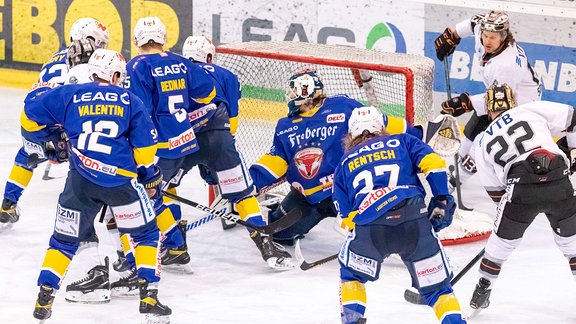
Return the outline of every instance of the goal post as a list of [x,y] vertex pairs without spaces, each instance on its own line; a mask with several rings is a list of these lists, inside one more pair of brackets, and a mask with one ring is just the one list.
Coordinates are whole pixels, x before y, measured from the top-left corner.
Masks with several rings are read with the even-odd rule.
[[[414,124],[424,124],[435,116],[432,104],[434,64],[432,60],[422,55],[402,54],[356,48],[348,46],[278,41],[250,42],[233,43],[217,46],[215,62],[238,75],[242,88],[242,98],[240,104],[238,133],[239,145],[249,165],[261,156],[270,146],[275,124],[278,119],[287,115],[287,106],[285,96],[289,79],[295,72],[306,69],[316,70],[324,85],[326,94],[330,96],[340,94],[345,94],[367,105],[374,104],[369,98],[370,90],[375,94],[378,108],[389,115],[404,118]],[[355,73],[360,70],[368,72],[371,79],[364,87],[355,80]],[[261,147],[253,141],[268,140],[268,144]],[[246,135],[248,143],[242,143]]]
[[[433,60],[422,55],[393,53],[363,49],[346,46],[280,41],[269,41],[265,42],[245,42],[220,45],[216,49],[215,63],[228,69],[238,76],[242,89],[242,97],[239,104],[238,129],[236,133],[236,145],[249,166],[270,149],[277,121],[289,113],[285,96],[289,79],[295,72],[307,69],[315,70],[321,79],[327,96],[345,94],[367,105],[375,106],[388,115],[404,118],[414,125],[423,125],[434,119],[433,90],[434,64]],[[443,230],[440,236],[444,242],[455,244],[482,239],[490,233],[492,220],[488,216],[475,214],[482,226],[470,225],[459,213],[455,217],[455,225]],[[285,194],[289,191],[289,186],[285,184],[275,189]],[[474,218],[466,215],[467,219]]]

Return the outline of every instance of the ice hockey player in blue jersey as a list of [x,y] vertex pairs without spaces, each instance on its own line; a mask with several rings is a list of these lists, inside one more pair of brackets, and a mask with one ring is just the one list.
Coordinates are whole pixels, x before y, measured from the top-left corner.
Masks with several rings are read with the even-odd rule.
[[37,91],[26,98],[21,121],[23,138],[31,144],[26,146],[29,153],[60,162],[68,159],[70,167],[64,190],[59,196],[55,225],[38,279],[40,290],[33,314],[36,319],[45,320],[51,316],[54,297],[81,242],[95,236],[94,222],[95,216],[105,203],[111,208],[120,231],[130,233],[135,243],[135,253],[140,289],[140,301],[139,310],[143,317],[143,322],[168,323],[171,310],[158,301],[158,285],[160,277],[159,251],[160,237],[152,201],[160,197],[162,173],[154,163],[157,139],[154,126],[141,100],[135,95],[119,86],[124,78],[126,62],[120,53],[104,49],[97,49],[88,62],[94,83],[65,85],[42,93]]
[[[323,83],[315,71],[302,70],[290,77],[286,96],[288,103],[288,116],[278,121],[270,152],[266,154],[250,167],[250,173],[258,190],[270,185],[284,177],[291,186],[291,190],[276,209],[269,213],[269,221],[276,221],[292,208],[299,208],[304,216],[299,222],[287,229],[274,234],[274,240],[279,243],[293,245],[295,239],[307,233],[324,218],[338,216],[332,201],[333,173],[343,153],[342,139],[347,134],[348,128],[347,121],[353,109],[364,105],[346,95],[326,96]],[[411,127],[404,119],[383,115],[383,122],[390,133],[410,132],[421,138],[421,130]]]
[[[241,219],[257,226],[262,226],[266,224],[257,200],[254,195],[255,189],[241,153],[237,150],[234,135],[237,127],[238,103],[241,96],[240,84],[236,75],[227,69],[212,63],[215,53],[215,48],[211,41],[203,36],[189,36],[183,47],[183,56],[190,59],[207,71],[214,78],[217,89],[216,97],[210,105],[196,105],[189,111],[189,116],[194,128],[201,149],[197,153],[187,156],[185,164],[185,171],[189,170],[194,166],[198,165],[202,176],[209,184],[217,186],[223,201],[229,201],[233,204]],[[273,243],[269,236],[255,231],[250,231],[250,236],[259,250],[264,261],[273,269],[282,271],[293,268],[292,256],[280,246]],[[219,201],[215,201],[212,206],[217,205]]]
[[[334,202],[344,222],[352,229],[343,245],[339,254],[341,285],[340,283],[341,318],[343,324],[365,323],[366,293],[364,283],[378,279],[382,261],[393,253],[398,254],[407,267],[412,279],[412,284],[433,310],[442,324],[466,323],[462,318],[459,304],[450,284],[451,270],[436,232],[450,225],[456,205],[452,196],[448,192],[445,161],[421,140],[409,134],[392,135],[387,132],[380,112],[372,107],[362,107],[354,110],[348,122],[348,134],[345,140],[345,152],[335,171],[333,188]],[[417,172],[424,173],[433,195],[427,209],[424,200],[426,192],[418,177]]]
[[[168,182],[177,174],[186,156],[195,152],[199,149],[195,133],[189,120],[187,109],[194,103],[209,105],[217,93],[213,80],[205,70],[179,55],[163,49],[166,39],[166,28],[158,17],[145,17],[139,19],[134,29],[134,41],[140,54],[129,61],[127,67],[127,88],[142,99],[158,133],[158,150],[156,154],[159,159],[157,163]],[[164,197],[165,204],[157,210],[158,227],[166,237],[163,242],[162,255],[162,262],[164,269],[188,273],[192,272],[189,266],[190,257],[187,251],[184,223],[179,223],[181,215],[172,211],[168,206],[176,203],[171,199]]]
[[[0,210],[0,230],[4,227],[11,227],[20,218],[20,212],[17,204],[24,190],[28,185],[32,177],[36,164],[28,165],[29,156],[22,146],[18,152],[14,160],[14,164],[7,181],[4,192],[4,198]],[[80,18],[72,26],[70,32],[70,42],[81,40],[92,39],[98,47],[106,48],[109,40],[108,30],[103,24],[92,18]],[[66,82],[68,69],[66,63],[68,47],[54,54],[50,60],[42,68],[39,77],[38,82],[48,82],[58,84],[63,84]]]

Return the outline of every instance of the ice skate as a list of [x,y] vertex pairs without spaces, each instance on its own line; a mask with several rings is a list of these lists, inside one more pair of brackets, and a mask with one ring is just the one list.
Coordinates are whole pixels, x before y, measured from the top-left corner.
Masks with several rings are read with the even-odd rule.
[[280,270],[280,271],[292,269],[294,266],[292,262],[292,256],[279,244],[273,242],[269,236],[263,235],[257,232],[253,232],[250,236],[260,251],[262,256],[263,260],[267,262],[268,266],[276,270]]
[[186,236],[186,227],[187,223],[186,220],[181,220],[178,224],[178,229],[181,231],[184,238],[184,244],[177,248],[169,249],[163,249],[161,253],[161,257],[162,269],[168,272],[178,273],[183,274],[191,274],[193,273],[192,269],[190,265],[190,256],[187,251]]
[[137,272],[136,267],[130,271],[128,275],[119,279],[111,284],[111,295],[115,297],[134,297],[139,294],[139,290]]
[[109,272],[108,268],[109,264],[108,257],[105,257],[105,265],[99,265],[89,270],[87,276],[79,280],[72,283],[66,287],[66,294],[65,299],[69,302],[92,303],[105,303],[109,302],[111,293],[110,289]]
[[490,303],[489,298],[492,289],[488,289],[490,286],[490,281],[485,278],[480,278],[478,284],[477,284],[470,302],[470,307],[474,309],[483,309],[488,307]]
[[53,303],[56,291],[52,288],[47,286],[41,286],[40,289],[33,314],[34,318],[41,320],[40,324],[42,323],[51,316],[52,310],[51,310]]
[[20,215],[20,211],[16,204],[11,201],[7,199],[4,199],[1,206],[0,213],[0,232],[8,229],[12,228],[14,223],[18,222]]
[[138,280],[140,299],[139,311],[141,315],[141,324],[166,324],[170,323],[169,317],[172,313],[170,308],[160,303],[157,296],[159,291],[156,289],[149,288],[147,280],[142,279]]
[[130,266],[127,260],[123,251],[121,251],[117,250],[118,259],[117,260],[113,262],[113,269],[118,272],[123,272],[128,271],[130,270]]

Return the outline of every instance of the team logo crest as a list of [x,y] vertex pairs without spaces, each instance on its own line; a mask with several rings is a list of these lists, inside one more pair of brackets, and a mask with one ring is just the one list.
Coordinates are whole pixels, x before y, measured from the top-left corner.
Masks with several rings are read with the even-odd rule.
[[294,158],[297,169],[303,178],[308,179],[312,179],[317,175],[321,165],[323,157],[323,153],[322,149],[318,148],[306,148],[296,153]]

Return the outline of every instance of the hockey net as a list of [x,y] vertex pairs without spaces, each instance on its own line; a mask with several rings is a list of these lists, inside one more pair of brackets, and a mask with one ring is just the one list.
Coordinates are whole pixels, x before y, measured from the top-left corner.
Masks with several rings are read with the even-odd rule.
[[[295,72],[307,69],[315,70],[322,80],[327,96],[345,94],[367,105],[375,106],[388,115],[404,118],[415,125],[423,125],[434,118],[433,99],[433,84],[434,64],[432,60],[422,55],[402,54],[363,49],[346,46],[276,41],[268,42],[250,42],[234,43],[218,46],[215,62],[235,73],[239,78],[242,88],[242,98],[239,105],[239,122],[236,138],[238,150],[243,154],[246,164],[250,165],[268,151],[272,144],[276,122],[287,115],[287,106],[285,96],[288,80]],[[277,192],[286,194],[290,188],[286,183],[273,189]],[[465,236],[476,230],[464,228],[457,231]],[[449,238],[457,235],[449,233]]]

